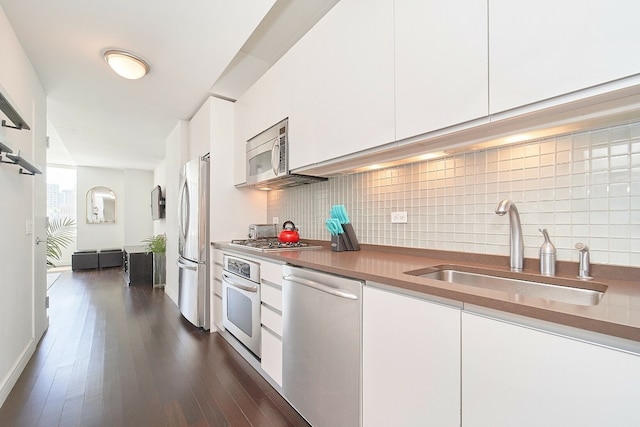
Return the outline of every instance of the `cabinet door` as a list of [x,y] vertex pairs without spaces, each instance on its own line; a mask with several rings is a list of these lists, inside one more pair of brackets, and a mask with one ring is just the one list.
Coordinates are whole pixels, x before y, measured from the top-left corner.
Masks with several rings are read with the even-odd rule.
[[318,82],[315,66],[309,59],[310,53],[314,51],[316,42],[311,28],[309,33],[288,51],[287,55],[291,69],[290,80],[289,145],[289,167],[293,170],[316,162],[316,151],[315,120],[316,116],[315,105],[315,94],[317,90],[315,86]]
[[460,310],[426,301],[365,286],[363,300],[363,426],[460,426]]
[[261,367],[278,385],[282,386],[282,367],[283,361],[282,342],[282,338],[263,326],[261,329],[262,347]]
[[487,35],[487,4],[485,0],[467,0],[452,2],[437,0],[414,1],[408,0],[395,0],[395,79],[396,101],[396,136],[398,140],[461,123],[488,115],[488,66]]
[[640,426],[640,406],[637,399],[640,394],[640,356],[476,315],[464,313],[462,320],[462,384],[463,418],[465,427],[536,426]]
[[[211,298],[212,304],[211,317],[210,321],[212,325],[214,325],[220,330],[225,330],[222,321],[222,272],[223,254],[221,250],[217,249],[211,249],[212,267],[212,277],[210,278],[211,288]],[[211,327],[213,332],[215,328]]]
[[[339,2],[298,43],[295,50],[293,65],[299,71],[292,75],[292,96],[290,130],[291,168],[328,160],[395,141],[394,115],[393,60],[393,0],[344,0]],[[311,117],[313,125],[303,121],[300,130],[294,118],[299,116],[303,120]],[[306,154],[306,150],[314,150],[313,159]],[[311,132],[313,138],[305,138]]]
[[640,40],[640,27],[637,22],[640,15],[640,2],[628,0],[607,0],[564,1],[544,0],[534,2],[523,0],[489,0],[490,113],[494,113],[561,95],[636,74],[640,72],[640,55],[636,54]]

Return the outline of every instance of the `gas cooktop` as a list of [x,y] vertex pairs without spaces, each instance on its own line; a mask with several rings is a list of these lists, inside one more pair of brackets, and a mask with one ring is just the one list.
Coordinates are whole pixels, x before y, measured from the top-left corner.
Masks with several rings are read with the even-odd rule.
[[311,249],[319,249],[323,247],[319,245],[313,245],[307,242],[301,241],[294,243],[285,243],[279,242],[277,238],[266,238],[262,239],[231,240],[230,244],[234,246],[242,247],[246,249],[263,252],[272,252],[292,250]]

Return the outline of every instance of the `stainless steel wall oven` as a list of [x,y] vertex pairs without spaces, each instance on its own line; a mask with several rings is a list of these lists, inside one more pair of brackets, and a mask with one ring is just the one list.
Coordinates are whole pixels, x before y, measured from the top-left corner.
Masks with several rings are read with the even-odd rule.
[[225,328],[256,356],[261,358],[260,315],[260,264],[234,256],[224,255],[223,260],[222,289],[223,324]]

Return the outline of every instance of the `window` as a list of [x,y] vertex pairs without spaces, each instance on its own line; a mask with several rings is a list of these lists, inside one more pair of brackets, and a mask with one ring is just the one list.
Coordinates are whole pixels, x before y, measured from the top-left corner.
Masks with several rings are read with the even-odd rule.
[[50,219],[57,219],[72,218],[77,224],[77,219],[76,172],[75,168],[52,166],[47,166],[47,217]]

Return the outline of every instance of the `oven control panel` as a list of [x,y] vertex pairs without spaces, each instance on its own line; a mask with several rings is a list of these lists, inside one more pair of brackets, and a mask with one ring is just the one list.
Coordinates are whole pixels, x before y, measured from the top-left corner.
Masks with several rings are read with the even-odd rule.
[[223,269],[227,271],[257,283],[260,281],[260,264],[240,258],[225,255],[223,259]]

